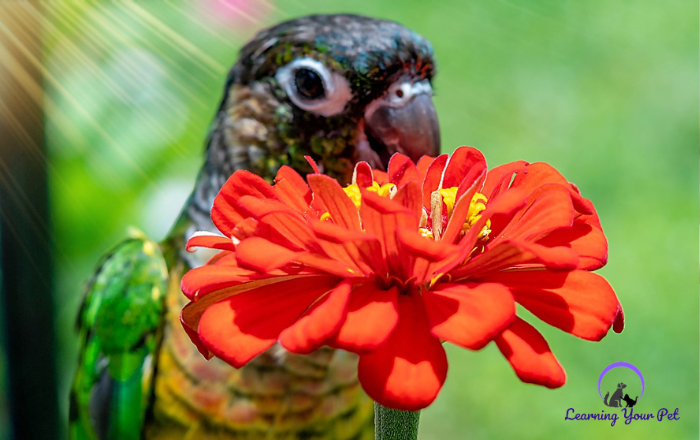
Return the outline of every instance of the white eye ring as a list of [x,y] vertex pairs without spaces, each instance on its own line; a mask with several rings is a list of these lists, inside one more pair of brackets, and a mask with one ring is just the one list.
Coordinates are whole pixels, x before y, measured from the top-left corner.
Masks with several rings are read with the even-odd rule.
[[387,91],[386,99],[389,105],[399,107],[407,103],[415,95],[425,93],[432,97],[432,88],[428,79],[416,82],[402,81],[398,81],[392,84]]
[[[287,94],[295,105],[304,110],[326,117],[337,115],[343,111],[347,103],[353,96],[347,79],[335,72],[330,71],[320,62],[310,58],[302,58],[293,61],[277,70],[275,77],[277,81]],[[302,69],[310,69],[322,79],[325,95],[317,99],[309,99],[302,96],[297,89],[295,78],[296,72]]]

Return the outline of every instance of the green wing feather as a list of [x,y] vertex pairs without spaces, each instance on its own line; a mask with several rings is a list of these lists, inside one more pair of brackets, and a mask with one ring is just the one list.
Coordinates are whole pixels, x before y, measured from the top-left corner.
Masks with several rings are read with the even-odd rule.
[[144,419],[149,402],[155,355],[160,337],[167,284],[167,265],[159,245],[140,235],[123,241],[104,257],[89,284],[78,318],[78,327],[82,345],[80,358],[71,394],[71,440],[136,440],[140,438]]

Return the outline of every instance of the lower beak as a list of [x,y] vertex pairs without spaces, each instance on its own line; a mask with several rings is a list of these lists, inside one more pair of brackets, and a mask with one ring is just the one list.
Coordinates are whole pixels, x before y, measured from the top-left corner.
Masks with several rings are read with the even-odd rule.
[[382,163],[386,167],[391,156],[395,153],[401,153],[409,157],[416,163],[423,155],[436,156],[440,153],[440,134],[437,116],[430,94],[426,93],[421,93],[413,96],[408,100],[398,105],[382,99],[369,106],[365,116],[366,132],[370,147],[379,157]]

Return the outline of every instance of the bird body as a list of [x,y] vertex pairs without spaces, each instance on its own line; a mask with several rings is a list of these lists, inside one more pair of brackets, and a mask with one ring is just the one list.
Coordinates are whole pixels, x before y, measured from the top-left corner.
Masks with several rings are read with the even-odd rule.
[[217,359],[205,360],[190,341],[178,319],[185,299],[179,288],[184,272],[205,262],[211,255],[185,252],[186,240],[196,231],[217,232],[209,216],[214,197],[233,171],[248,170],[272,182],[278,169],[285,164],[304,174],[312,171],[303,156],[312,156],[327,173],[348,184],[355,161],[366,160],[376,167],[387,167],[391,153],[400,151],[416,159],[439,152],[439,135],[435,113],[429,95],[433,72],[432,49],[426,40],[396,23],[353,15],[306,16],[262,31],[241,50],[240,57],[229,74],[223,98],[207,140],[206,158],[192,194],[164,242],[156,243],[138,234],[114,248],[101,262],[89,285],[78,323],[83,346],[71,396],[71,438],[76,439],[106,440],[153,439],[372,439],[372,403],[358,385],[356,355],[325,347],[308,355],[293,354],[276,345],[239,370]]
[[186,267],[185,263],[181,261],[172,268],[169,278],[171,282],[165,301],[166,310],[163,339],[158,355],[158,372],[154,387],[152,416],[144,438],[164,440],[186,438],[237,439],[294,439],[298,438],[323,439],[372,438],[372,403],[359,387],[356,374],[357,359],[353,354],[324,348],[309,355],[290,354],[278,346],[255,359],[251,364],[241,369],[236,369],[216,358],[207,361],[194,347],[182,328],[179,319],[179,312],[184,305],[179,281]]

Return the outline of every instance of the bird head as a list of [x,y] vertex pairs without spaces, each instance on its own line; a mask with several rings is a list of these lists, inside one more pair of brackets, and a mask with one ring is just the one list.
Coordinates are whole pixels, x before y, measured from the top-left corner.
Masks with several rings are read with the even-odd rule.
[[422,155],[437,155],[441,145],[436,113],[432,101],[432,81],[435,71],[432,46],[423,37],[396,23],[362,16],[345,14],[308,16],[281,23],[260,32],[242,48],[239,59],[229,73],[222,102],[209,139],[208,163],[218,165],[226,177],[238,169],[248,169],[270,180],[281,165],[288,165],[305,175],[312,170],[303,157],[309,155],[317,161],[323,172],[348,183],[356,161],[365,160],[376,168],[386,168],[391,155],[399,151],[417,161]]

